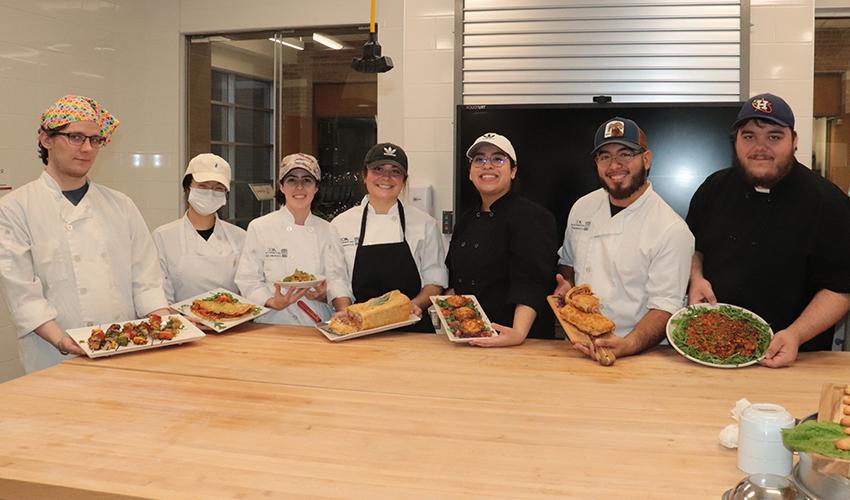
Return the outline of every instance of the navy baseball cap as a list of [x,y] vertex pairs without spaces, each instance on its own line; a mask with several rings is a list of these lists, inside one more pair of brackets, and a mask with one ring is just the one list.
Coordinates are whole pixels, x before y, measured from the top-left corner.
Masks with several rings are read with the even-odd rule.
[[769,93],[764,93],[752,97],[744,102],[737,116],[737,118],[732,128],[736,129],[744,122],[751,119],[756,119],[773,122],[783,127],[788,127],[794,130],[795,120],[793,112],[787,102],[780,97]]
[[603,146],[607,144],[614,143],[621,144],[635,150],[648,150],[646,137],[641,128],[633,121],[627,118],[615,117],[605,122],[597,129],[594,142],[594,148],[590,155],[595,155],[598,150]]

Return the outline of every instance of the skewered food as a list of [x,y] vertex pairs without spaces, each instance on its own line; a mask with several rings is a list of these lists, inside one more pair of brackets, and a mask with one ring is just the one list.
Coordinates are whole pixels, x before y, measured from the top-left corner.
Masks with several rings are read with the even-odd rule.
[[331,331],[338,334],[344,334],[381,327],[409,320],[411,312],[410,299],[398,290],[394,290],[385,294],[362,303],[354,304],[347,307],[345,316],[333,318],[328,325]]
[[174,339],[183,327],[182,321],[173,316],[163,325],[161,317],[157,315],[152,315],[148,320],[136,323],[128,322],[121,325],[112,323],[105,332],[99,327],[93,328],[89,337],[86,342],[91,351],[114,350],[131,344],[138,345],[145,345],[156,340],[165,341]]

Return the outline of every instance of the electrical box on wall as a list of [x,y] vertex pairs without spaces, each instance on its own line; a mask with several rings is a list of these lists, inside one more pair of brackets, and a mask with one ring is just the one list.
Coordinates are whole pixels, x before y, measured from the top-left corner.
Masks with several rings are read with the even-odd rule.
[[422,210],[431,215],[433,215],[433,187],[429,185],[427,186],[411,186],[409,195],[410,203],[414,206]]

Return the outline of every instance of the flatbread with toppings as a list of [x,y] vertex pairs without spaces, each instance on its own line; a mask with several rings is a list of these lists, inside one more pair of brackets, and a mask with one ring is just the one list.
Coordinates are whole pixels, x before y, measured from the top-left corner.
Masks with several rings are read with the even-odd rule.
[[203,299],[193,300],[191,307],[191,311],[195,314],[201,317],[216,321],[237,319],[255,312],[256,306],[252,304],[240,302],[230,294],[226,293],[218,293]]

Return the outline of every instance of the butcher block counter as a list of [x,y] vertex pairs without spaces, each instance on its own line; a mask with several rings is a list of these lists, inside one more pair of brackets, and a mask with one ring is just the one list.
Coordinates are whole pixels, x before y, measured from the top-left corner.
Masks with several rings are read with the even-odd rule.
[[80,358],[0,385],[0,498],[228,497],[419,498],[715,498],[745,475],[736,469],[736,454],[718,445],[718,431],[732,421],[728,412],[738,398],[781,404],[799,418],[816,411],[821,385],[826,382],[850,383],[850,353],[803,354],[792,368],[774,370],[756,366],[743,369],[717,369],[696,365],[664,346],[605,368],[581,356],[564,342],[530,340],[518,348],[486,349],[451,343],[444,337],[424,334],[386,334],[331,344],[311,328],[245,325],[225,334],[213,335],[188,344],[95,360]]

